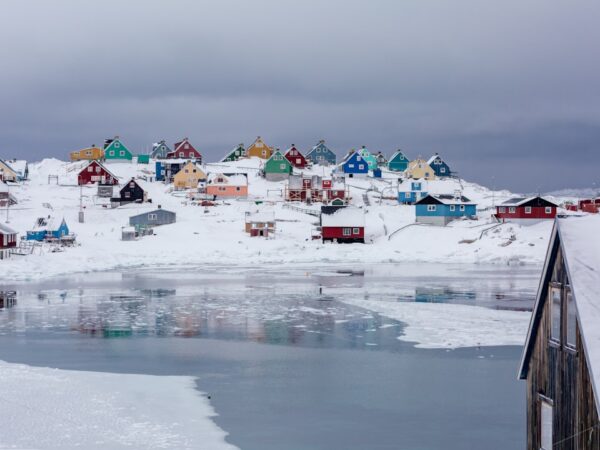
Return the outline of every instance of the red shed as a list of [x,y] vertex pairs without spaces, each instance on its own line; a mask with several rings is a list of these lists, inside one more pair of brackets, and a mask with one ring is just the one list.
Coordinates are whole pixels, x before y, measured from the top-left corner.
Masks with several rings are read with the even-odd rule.
[[328,241],[333,241],[343,243],[351,243],[355,242],[364,243],[365,239],[365,216],[364,211],[358,208],[345,206],[322,206],[320,219],[321,229],[321,234],[323,242]]
[[78,175],[78,184],[81,185],[97,183],[102,184],[117,185],[119,182],[118,178],[107,169],[100,163],[98,161],[94,160],[81,170]]
[[307,160],[297,148],[293,145],[286,151],[285,156],[287,160],[291,163],[293,167],[300,168],[300,169],[305,168],[307,164]]
[[194,160],[198,163],[201,163],[202,159],[202,156],[199,151],[197,151],[189,141],[187,137],[182,140],[182,141],[175,143],[174,148],[172,152],[167,153],[166,157],[169,159],[187,159]]
[[11,228],[5,225],[0,224],[0,259],[4,259],[9,257],[11,249],[17,247],[17,232]]
[[512,198],[496,207],[496,218],[503,222],[506,221],[519,222],[524,224],[533,223],[542,220],[555,219],[557,211],[557,205],[541,197],[537,197],[521,198]]

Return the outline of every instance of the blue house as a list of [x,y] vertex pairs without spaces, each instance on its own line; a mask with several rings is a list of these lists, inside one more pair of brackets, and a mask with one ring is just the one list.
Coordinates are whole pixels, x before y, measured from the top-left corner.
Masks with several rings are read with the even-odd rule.
[[423,182],[419,181],[412,181],[410,184],[410,190],[398,192],[398,202],[401,204],[407,204],[411,205],[415,203],[428,195],[426,191],[423,190]]
[[335,165],[337,160],[335,153],[326,146],[324,140],[320,140],[309,152],[305,158],[314,164],[325,165]]
[[171,152],[171,150],[166,143],[165,140],[161,140],[160,142],[156,143],[154,143],[152,149],[151,154],[150,156],[154,159],[165,159],[167,158],[167,154]]
[[173,182],[173,178],[183,167],[188,161],[186,160],[163,160],[159,161],[156,161],[155,168],[155,175],[156,181],[163,181],[169,183]]
[[477,214],[476,205],[467,198],[461,195],[453,195],[444,194],[440,195],[428,195],[415,203],[416,221],[419,223],[442,226],[446,225],[452,221],[462,217],[471,217],[475,218]]
[[388,162],[388,168],[390,171],[401,172],[405,171],[408,167],[409,159],[405,156],[401,150],[397,150],[390,158]]
[[437,153],[431,157],[427,162],[433,170],[437,177],[448,177],[452,175],[450,168]]
[[351,150],[344,159],[338,166],[344,174],[346,174],[349,178],[356,177],[364,177],[368,175],[369,169],[368,163],[357,151]]
[[59,239],[65,236],[69,236],[70,231],[64,219],[56,229],[53,225],[53,220],[51,216],[47,217],[38,218],[32,230],[26,232],[26,240],[42,241],[49,238]]

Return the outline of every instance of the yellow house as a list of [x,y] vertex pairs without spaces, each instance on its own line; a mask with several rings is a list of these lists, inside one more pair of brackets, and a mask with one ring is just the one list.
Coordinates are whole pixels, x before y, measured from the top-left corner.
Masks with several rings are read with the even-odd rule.
[[0,181],[12,181],[14,182],[18,180],[18,175],[8,164],[1,160],[0,161]]
[[189,189],[194,189],[198,187],[198,183],[202,180],[206,180],[206,174],[191,161],[186,164],[183,167],[174,177],[174,186],[176,190]]
[[269,159],[271,156],[273,151],[272,148],[265,144],[265,143],[259,135],[254,143],[247,148],[246,153],[246,157],[258,157],[264,159]]
[[93,160],[99,160],[103,159],[104,155],[104,150],[95,146],[91,146],[93,147],[86,148],[76,151],[70,152],[70,161]]
[[410,162],[407,168],[404,173],[407,178],[420,179],[431,180],[435,179],[435,172],[431,167],[425,160],[421,159],[417,159]]

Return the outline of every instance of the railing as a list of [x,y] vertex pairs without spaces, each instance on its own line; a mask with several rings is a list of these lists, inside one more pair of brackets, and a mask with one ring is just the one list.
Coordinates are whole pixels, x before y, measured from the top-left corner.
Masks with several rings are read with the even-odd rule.
[[320,215],[320,211],[318,210],[307,208],[302,207],[294,205],[287,203],[283,203],[283,208],[303,213],[317,217],[321,216]]
[[423,226],[427,224],[416,223],[412,223],[410,224],[405,225],[394,231],[388,236],[388,241],[391,240],[392,237],[401,231],[407,228],[414,226]]

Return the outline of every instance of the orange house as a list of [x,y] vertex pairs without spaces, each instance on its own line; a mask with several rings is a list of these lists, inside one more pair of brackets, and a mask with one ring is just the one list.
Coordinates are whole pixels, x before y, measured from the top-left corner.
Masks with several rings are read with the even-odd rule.
[[70,152],[70,161],[95,160],[102,160],[104,157],[104,153],[103,149],[95,146],[90,146],[92,147],[82,149],[77,151]]
[[272,156],[273,149],[266,144],[259,135],[254,143],[247,148],[246,153],[246,157],[258,157],[264,159],[268,159]]
[[239,174],[225,175],[221,173],[209,174],[206,186],[206,195],[213,196],[216,198],[243,198],[248,196],[248,182],[245,174]]

